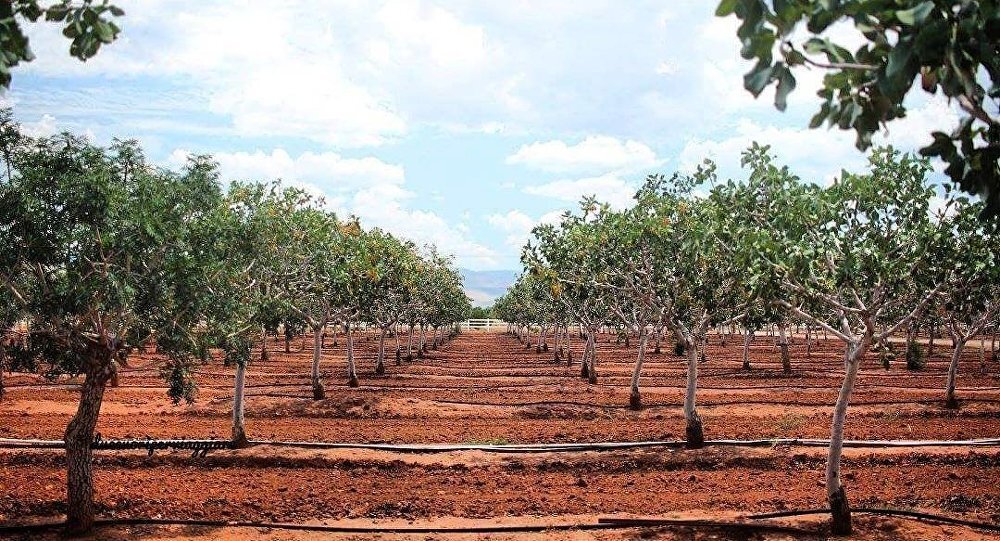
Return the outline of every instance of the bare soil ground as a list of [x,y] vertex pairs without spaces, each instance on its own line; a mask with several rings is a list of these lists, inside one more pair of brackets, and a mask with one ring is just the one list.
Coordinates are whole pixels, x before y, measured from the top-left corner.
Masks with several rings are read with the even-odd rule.
[[[824,449],[779,447],[757,449],[716,447],[695,451],[648,450],[501,455],[472,451],[419,455],[362,450],[312,450],[259,446],[244,450],[214,452],[201,459],[184,452],[95,452],[96,494],[101,516],[177,518],[372,525],[460,525],[593,522],[600,516],[736,517],[746,513],[824,506]],[[250,366],[246,425],[251,439],[392,443],[511,443],[631,441],[683,438],[682,406],[685,365],[666,342],[661,354],[648,355],[641,382],[645,408],[637,413],[628,409],[628,380],[636,350],[603,335],[598,343],[599,383],[591,386],[578,377],[582,341],[573,339],[573,364],[553,363],[553,351],[536,353],[505,334],[466,333],[424,358],[396,365],[390,354],[385,377],[372,374],[376,341],[367,335],[357,343],[362,388],[346,387],[343,336],[323,351],[327,399],[312,401],[308,379],[310,352],[296,339],[287,355],[280,340],[269,345],[271,360]],[[809,355],[801,338],[792,345],[793,375],[782,375],[778,353],[769,337],[758,337],[751,350],[752,371],[741,371],[741,338],[723,344],[713,336],[701,372],[698,398],[707,438],[828,437],[831,409],[840,385],[842,345],[834,340],[814,344]],[[921,372],[906,371],[902,361],[884,370],[874,356],[865,361],[848,420],[848,439],[968,439],[1000,436],[1000,366],[988,357],[981,363],[976,348],[967,349],[959,375],[960,411],[941,406],[949,350],[940,346]],[[1000,448],[942,448],[851,450],[845,454],[846,482],[853,505],[918,509],[981,521],[1000,523]],[[201,394],[196,404],[174,406],[166,398],[156,355],[137,355],[122,372],[119,387],[108,390],[98,428],[103,438],[155,437],[228,438],[233,370],[212,362],[197,375]],[[64,459],[58,451],[0,451],[0,523],[57,519],[64,510]],[[8,394],[0,403],[0,437],[60,439],[79,395],[74,380],[47,381],[33,374],[7,376]],[[268,539],[371,538],[362,536],[222,528],[162,527],[102,528],[96,539]],[[629,530],[548,532],[544,534],[490,535],[490,540],[523,537],[568,539],[788,539],[787,534],[750,537],[744,532],[646,528]],[[859,539],[989,539],[985,532],[884,518],[859,517]],[[392,536],[396,539],[469,539],[475,536]],[[818,531],[817,518],[790,522]]]

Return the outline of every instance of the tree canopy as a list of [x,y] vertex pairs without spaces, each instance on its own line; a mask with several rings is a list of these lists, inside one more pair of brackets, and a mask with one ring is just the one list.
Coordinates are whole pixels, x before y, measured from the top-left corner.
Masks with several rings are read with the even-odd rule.
[[[935,0],[721,0],[715,13],[719,16],[735,15],[741,22],[737,32],[743,58],[757,62],[744,77],[744,87],[756,97],[768,86],[775,85],[775,108],[785,110],[788,96],[796,87],[796,70],[819,69],[826,71],[818,96],[822,102],[809,127],[829,126],[857,132],[856,146],[863,151],[872,145],[872,136],[883,126],[908,114],[905,99],[918,84],[927,94],[939,94],[958,105],[962,113],[959,125],[948,134],[943,126],[932,132],[933,141],[919,151],[925,156],[936,157],[946,163],[945,173],[963,190],[985,200],[982,215],[1000,217],[1000,5],[995,1]],[[862,39],[857,49],[850,50],[843,36],[829,31],[837,24],[851,24]]]

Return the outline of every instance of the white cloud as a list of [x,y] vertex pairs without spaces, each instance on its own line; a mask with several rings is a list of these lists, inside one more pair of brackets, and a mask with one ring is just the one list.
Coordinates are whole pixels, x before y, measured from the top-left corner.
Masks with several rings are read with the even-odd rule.
[[523,145],[505,161],[509,164],[517,164],[544,171],[563,173],[586,173],[616,171],[628,171],[652,168],[663,162],[656,157],[655,152],[646,145],[634,140],[621,141],[615,138],[606,136],[591,136],[574,145],[569,145],[560,140],[554,140]]
[[497,253],[492,249],[470,238],[469,232],[457,227],[453,227],[443,218],[435,212],[408,208],[403,204],[407,200],[413,198],[414,194],[397,185],[384,184],[355,192],[353,197],[346,201],[344,207],[338,210],[339,214],[352,214],[358,216],[366,226],[379,227],[420,244],[434,244],[441,252],[454,255],[459,265],[475,269],[492,268],[498,263]]
[[655,69],[655,73],[659,75],[671,75],[677,73],[678,67],[674,63],[666,61],[662,61]]
[[608,203],[611,207],[620,209],[630,206],[633,202],[633,196],[637,188],[614,174],[607,174],[602,176],[568,180],[559,180],[536,186],[528,186],[523,189],[524,193],[552,198],[562,201],[574,203],[579,203],[584,196],[595,195],[598,201]]
[[55,117],[49,114],[45,114],[36,122],[21,122],[21,132],[31,137],[47,137],[55,134],[60,131]]
[[[426,200],[406,188],[403,166],[389,164],[375,157],[345,158],[334,152],[304,152],[294,157],[281,148],[270,151],[217,153],[212,156],[219,164],[223,181],[240,180],[272,180],[280,178],[285,184],[301,188],[314,196],[324,198],[326,207],[343,217],[353,215],[359,217],[365,227],[378,227],[420,244],[434,244],[442,253],[455,255],[459,264],[472,268],[489,268],[498,264],[494,250],[472,239],[472,231],[461,223],[454,227],[436,212],[411,207],[408,202]],[[168,165],[176,168],[184,164],[189,153],[178,148],[169,156]]]
[[[404,170],[402,166],[385,163],[376,157],[345,158],[335,152],[304,152],[293,158],[285,149],[277,148],[268,153],[260,150],[252,152],[220,152],[212,155],[219,164],[223,179],[283,179],[289,181],[297,181],[322,186],[325,191],[334,193],[355,190],[368,186],[388,184],[401,185],[404,181]],[[175,166],[182,165],[190,152],[178,148],[171,154],[170,163]]]
[[299,137],[341,147],[378,145],[406,133],[406,122],[389,96],[372,86],[354,80],[344,63],[344,44],[328,16],[315,17],[316,7],[306,2],[287,3],[277,10],[270,3],[208,4],[193,1],[181,2],[155,1],[124,5],[128,14],[122,22],[125,28],[121,40],[102,49],[101,54],[84,64],[67,57],[65,40],[54,25],[32,25],[32,47],[39,51],[38,59],[24,69],[58,77],[70,74],[105,75],[112,77],[144,75],[167,76],[179,83],[194,84],[210,111],[228,116],[239,136],[282,136]]
[[485,31],[482,26],[466,24],[450,12],[438,6],[428,5],[418,0],[390,0],[378,10],[375,18],[384,27],[384,37],[368,43],[374,62],[381,64],[409,62],[412,58],[428,58],[437,66],[445,68],[463,68],[477,65],[485,60],[487,52]]
[[940,95],[936,95],[926,99],[920,104],[908,107],[907,116],[901,119],[897,119],[888,124],[888,133],[879,133],[874,140],[878,143],[886,143],[905,150],[914,150],[932,143],[931,132],[936,131],[951,133],[958,124],[960,115],[955,106],[948,104],[947,99]]
[[532,229],[539,224],[555,224],[560,222],[563,211],[559,210],[549,212],[544,214],[539,218],[535,219],[518,210],[514,209],[503,214],[496,213],[487,216],[486,221],[492,226],[505,234],[505,245],[514,253],[518,253],[528,240]]
[[723,181],[730,178],[738,179],[745,176],[740,164],[741,155],[754,141],[772,146],[772,153],[782,163],[789,164],[793,173],[800,175],[806,182],[829,183],[844,169],[853,170],[863,166],[866,162],[864,155],[855,149],[853,133],[836,130],[797,128],[780,128],[772,126],[762,126],[745,118],[737,122],[732,136],[719,140],[690,140],[681,151],[678,164],[682,171],[691,172],[708,157],[717,163],[719,176]]
[[532,229],[536,221],[521,211],[515,209],[510,211],[505,214],[492,214],[487,217],[487,222],[491,225],[505,232],[521,232]]

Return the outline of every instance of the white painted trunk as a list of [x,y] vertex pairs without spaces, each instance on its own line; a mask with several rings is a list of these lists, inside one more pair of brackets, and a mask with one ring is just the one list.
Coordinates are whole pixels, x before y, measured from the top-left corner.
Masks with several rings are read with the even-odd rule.
[[696,421],[700,422],[696,407],[696,398],[698,371],[698,361],[699,355],[696,342],[693,338],[687,337],[685,339],[688,352],[687,383],[683,409],[685,418],[689,423]]
[[407,340],[407,359],[412,359],[412,355],[413,335],[414,326],[410,324],[409,328]]
[[955,395],[956,384],[959,362],[967,341],[967,337],[959,337],[952,334],[952,339],[954,347],[948,372],[946,388],[946,404],[950,406],[957,406],[957,401]]
[[319,400],[323,398],[325,393],[324,387],[320,379],[320,368],[322,333],[323,325],[314,327],[312,360],[311,375],[314,399]]
[[630,393],[630,407],[633,409],[641,409],[641,397],[639,387],[639,380],[646,351],[648,335],[645,329],[640,330],[640,340],[638,356],[632,373]]
[[356,371],[353,347],[353,333],[349,322],[345,322],[344,326],[346,338],[346,348],[347,368],[349,384],[351,386],[357,386],[358,381]]
[[244,402],[245,374],[246,368],[245,363],[237,363],[234,388],[234,397],[232,417],[232,441],[239,445],[245,445],[247,440],[244,419]]
[[835,527],[846,524],[846,529],[850,529],[850,513],[846,498],[846,491],[841,483],[840,468],[843,449],[844,431],[849,401],[854,388],[861,359],[864,355],[870,342],[870,337],[866,336],[859,342],[853,342],[848,344],[846,355],[846,366],[845,375],[835,408],[832,421],[830,443],[826,473],[826,485],[829,502],[831,506]]

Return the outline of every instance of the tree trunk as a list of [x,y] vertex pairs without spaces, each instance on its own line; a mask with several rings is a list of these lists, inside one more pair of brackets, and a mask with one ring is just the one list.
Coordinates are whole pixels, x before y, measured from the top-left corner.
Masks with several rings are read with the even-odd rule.
[[246,446],[248,441],[245,430],[244,407],[244,400],[245,378],[246,364],[241,362],[237,364],[234,387],[234,397],[232,421],[232,441],[235,447],[241,448]]
[[783,323],[779,325],[779,345],[781,353],[781,360],[783,373],[787,374],[791,374],[791,369],[788,340],[787,331],[787,325]]
[[806,324],[806,350],[807,358],[811,359],[812,337],[811,325]]
[[322,333],[323,325],[313,327],[314,334],[313,338],[312,370],[311,372],[313,395],[314,400],[321,400],[325,398],[325,389],[320,379],[320,366]]
[[401,365],[401,350],[399,336],[399,324],[394,322],[393,327],[393,335],[395,346],[395,360],[397,365]]
[[268,361],[267,338],[267,334],[266,327],[262,326],[261,329],[261,342],[260,361]]
[[284,352],[288,355],[291,351],[290,346],[292,337],[290,329],[287,324],[283,326],[284,342]]
[[661,354],[661,346],[662,330],[657,330],[655,337],[655,343],[654,354]]
[[692,337],[685,337],[685,344],[688,351],[688,362],[687,385],[683,410],[686,422],[686,446],[692,449],[704,447],[704,437],[702,421],[696,409],[696,397],[699,355],[696,340]]
[[425,339],[426,333],[426,324],[420,324],[420,332],[418,345],[417,356],[419,358],[423,358],[426,347]]
[[434,330],[432,337],[432,350],[437,350],[438,348],[438,330],[439,330],[437,326],[436,327],[435,325]]
[[5,392],[4,379],[4,372],[6,369],[6,357],[7,357],[5,344],[3,342],[4,338],[0,335],[0,400],[4,397]]
[[597,384],[596,356],[596,337],[591,336],[592,343],[591,346],[591,352],[588,369],[588,384]]
[[581,360],[581,370],[580,377],[584,379],[589,379],[589,361],[592,350],[592,336],[588,333],[586,336],[584,348]]
[[346,350],[348,378],[348,387],[359,387],[359,382],[357,376],[354,357],[353,344],[353,334],[349,322],[345,322],[344,326],[346,337]]
[[378,375],[385,375],[385,367],[384,363],[385,357],[385,336],[386,330],[383,328],[379,334],[379,346],[376,367],[374,372]]
[[91,447],[107,382],[114,375],[115,365],[111,360],[110,352],[100,352],[100,358],[91,359],[87,367],[77,412],[68,425],[64,436],[67,464],[67,514],[66,525],[68,533],[76,535],[88,532],[92,529],[95,519],[95,514]]
[[558,365],[561,361],[561,329],[558,325],[553,327],[553,362]]
[[968,337],[960,337],[955,334],[951,334],[954,347],[948,372],[946,388],[946,399],[945,404],[947,408],[957,409],[959,405],[955,395],[956,382],[960,359]]
[[631,382],[629,405],[630,409],[638,411],[642,408],[641,401],[641,397],[639,387],[639,379],[644,359],[648,336],[644,328],[640,332],[640,341],[638,357],[634,367]]
[[826,473],[826,483],[828,499],[832,516],[832,532],[836,535],[849,535],[852,531],[851,513],[845,487],[841,484],[840,469],[847,409],[856,379],[860,363],[870,338],[866,337],[859,343],[849,343],[845,375],[835,408],[832,422],[830,443]]
[[751,368],[749,357],[749,352],[750,346],[753,336],[753,331],[747,330],[745,334],[744,345],[743,343],[742,360],[743,361],[742,368],[745,370],[750,370]]
[[564,341],[566,348],[566,365],[567,367],[571,366],[572,362],[572,349],[571,334],[568,324],[565,330]]
[[933,356],[934,352],[935,340],[937,328],[937,324],[933,322],[929,328],[928,353],[928,358]]
[[410,324],[409,328],[407,340],[407,350],[406,361],[412,361],[413,357],[412,349],[413,345],[413,335],[414,325]]

